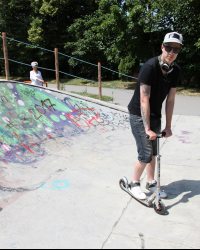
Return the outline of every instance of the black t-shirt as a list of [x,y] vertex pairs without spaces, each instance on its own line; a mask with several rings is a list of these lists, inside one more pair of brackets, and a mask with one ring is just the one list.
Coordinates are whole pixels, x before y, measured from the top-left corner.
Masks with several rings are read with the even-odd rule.
[[146,62],[142,67],[139,74],[135,91],[131,101],[128,106],[129,111],[131,114],[141,116],[140,99],[140,83],[142,83],[151,86],[150,105],[150,116],[156,118],[161,118],[162,103],[163,103],[171,88],[175,88],[177,87],[180,80],[180,74],[181,70],[179,66],[175,63],[174,62],[173,71],[166,76],[163,75],[159,62],[158,57],[154,57]]

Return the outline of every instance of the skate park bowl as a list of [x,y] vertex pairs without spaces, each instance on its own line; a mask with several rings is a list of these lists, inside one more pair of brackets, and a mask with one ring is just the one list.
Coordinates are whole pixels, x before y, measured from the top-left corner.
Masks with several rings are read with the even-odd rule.
[[[132,177],[134,164],[137,159],[137,150],[131,131],[128,112],[126,108],[62,91],[11,81],[0,80],[0,208],[0,244],[1,248],[85,248],[160,248],[183,248],[200,246],[198,216],[196,212],[199,206],[200,186],[198,178],[199,174],[199,156],[200,144],[196,135],[199,131],[200,117],[174,116],[172,124],[174,135],[170,142],[166,139],[161,140],[161,151],[162,155],[161,164],[161,182],[170,197],[165,202],[169,216],[159,216],[152,209],[141,205],[120,189],[119,180],[124,175]],[[146,181],[145,172],[141,179],[145,187]]]
[[[110,203],[111,197],[115,196],[112,190],[109,195],[105,196],[113,179],[118,182],[117,171],[120,164],[122,168],[128,161],[127,153],[132,154],[129,145],[135,143],[130,136],[130,128],[127,109],[88,98],[88,102],[80,96],[47,89],[42,87],[35,87],[27,84],[11,81],[0,81],[0,117],[1,121],[0,132],[0,141],[1,145],[0,156],[0,206],[2,214],[14,206],[18,210],[22,206],[26,206],[26,202],[31,202],[30,212],[36,209],[40,214],[38,218],[27,213],[25,218],[37,224],[48,214],[48,218],[44,224],[47,231],[52,230],[59,223],[59,231],[63,228],[67,232],[75,223],[77,228],[76,233],[71,239],[70,247],[76,240],[76,235],[80,233],[82,238],[78,244],[82,245],[82,240],[87,241],[92,230],[89,225],[97,222],[104,226],[107,220],[107,216],[99,221],[98,214],[109,208],[111,210],[116,209],[118,201]],[[41,191],[40,199],[51,203],[43,208],[35,207],[38,201],[36,197]],[[5,245],[5,236],[2,235],[1,244]],[[52,246],[52,242],[46,242],[45,246]],[[110,175],[111,168],[114,173]],[[18,240],[19,246],[22,239]],[[83,220],[87,220],[87,226]],[[16,221],[15,226],[20,225]],[[55,202],[54,198],[59,199]]]
[[[58,91],[54,92],[41,87],[36,87],[26,84],[14,82],[0,82],[0,101],[1,105],[0,112],[1,125],[0,132],[0,138],[1,148],[0,152],[1,170],[1,191],[16,191],[18,195],[24,191],[30,191],[43,187],[53,172],[61,172],[68,168],[71,170],[89,168],[89,172],[98,171],[98,165],[102,168],[109,168],[109,166],[105,166],[102,158],[113,156],[112,147],[119,147],[124,144],[127,145],[133,142],[128,138],[121,138],[122,134],[118,132],[116,138],[114,131],[123,131],[130,130],[128,115],[126,109],[121,107],[113,109],[104,106],[102,101],[102,106],[97,104],[85,101],[76,97],[78,95],[68,96]],[[9,205],[9,202],[1,202],[0,207],[4,208]],[[61,183],[60,189],[64,188]],[[88,186],[86,182],[85,188]],[[117,155],[115,157],[117,162]]]

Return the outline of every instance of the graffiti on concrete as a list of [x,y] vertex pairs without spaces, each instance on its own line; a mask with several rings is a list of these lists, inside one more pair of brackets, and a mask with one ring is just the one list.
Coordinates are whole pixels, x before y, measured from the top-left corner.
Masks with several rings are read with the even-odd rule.
[[40,187],[40,188],[45,189],[50,189],[54,191],[66,191],[69,186],[69,182],[65,180],[60,180],[62,181],[56,181],[49,185],[45,184]]
[[80,100],[75,100],[68,97],[65,97],[63,101],[72,109],[74,109],[70,114],[70,111],[67,115],[69,118],[76,126],[81,128],[88,132],[89,131],[91,132],[96,130],[100,132],[103,132],[112,131],[119,128],[124,129],[128,129],[130,128],[128,115],[117,112],[103,112],[101,109],[98,111],[93,108],[89,108],[86,103]]
[[103,133],[117,129],[125,129],[129,128],[128,116],[116,112],[104,113],[100,110],[98,111],[91,107],[86,103],[80,100],[74,99],[67,97],[62,101],[52,95],[46,91],[41,89],[37,89],[33,87],[20,84],[7,83],[0,85],[0,118],[2,122],[0,129],[0,160],[7,164],[11,162],[16,163],[21,163],[25,164],[40,161],[45,155],[45,151],[42,147],[42,142],[63,137],[68,138],[83,133],[87,133],[97,131]]
[[[60,99],[47,89],[42,89],[27,85],[8,82],[0,83],[0,118],[1,122],[0,131],[0,208],[4,208],[18,199],[26,193],[38,190],[42,190],[42,192],[55,191],[66,191],[69,186],[68,181],[55,181],[60,179],[58,175],[68,167],[78,166],[86,164],[86,165],[102,161],[103,157],[111,157],[113,153],[112,149],[133,143],[123,136],[115,133],[116,130],[130,130],[129,119],[128,114],[83,101],[77,98],[72,98],[66,95]],[[116,156],[113,158],[119,162],[124,160]],[[96,175],[96,170],[91,167],[91,171]],[[53,181],[49,180],[53,177],[55,177]]]
[[180,141],[185,144],[190,144],[193,143],[188,140],[192,140],[190,138],[190,136],[192,133],[193,132],[183,131],[179,131],[181,132],[181,136],[175,135],[179,140]]

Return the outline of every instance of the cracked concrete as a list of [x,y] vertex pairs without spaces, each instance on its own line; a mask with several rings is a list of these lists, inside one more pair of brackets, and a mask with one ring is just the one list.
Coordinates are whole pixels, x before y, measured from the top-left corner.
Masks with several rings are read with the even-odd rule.
[[107,242],[115,229],[115,228],[119,222],[127,208],[130,203],[132,199],[131,197],[130,200],[125,208],[124,208],[120,217],[115,223],[110,234],[103,244],[101,249],[104,249],[104,247]]

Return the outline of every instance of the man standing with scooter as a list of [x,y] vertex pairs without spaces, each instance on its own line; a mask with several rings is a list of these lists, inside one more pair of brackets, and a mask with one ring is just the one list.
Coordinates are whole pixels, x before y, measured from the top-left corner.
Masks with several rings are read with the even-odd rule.
[[[140,178],[146,166],[147,174],[147,182],[146,187],[151,193],[155,192],[157,183],[154,179],[155,167],[155,157],[157,154],[157,142],[156,140],[157,134],[161,132],[161,116],[162,104],[166,97],[166,126],[164,130],[166,138],[172,136],[171,125],[175,99],[176,90],[180,79],[181,68],[174,62],[181,50],[181,45],[183,45],[183,39],[182,35],[176,32],[171,32],[166,35],[161,47],[162,53],[159,57],[155,57],[147,61],[142,67],[139,74],[135,91],[132,99],[128,107],[130,114],[130,120],[132,131],[136,141],[138,153],[138,159],[135,165],[133,180],[130,185],[130,191],[136,199],[145,200],[146,196],[140,187]],[[168,195],[164,192],[161,192],[160,197],[165,199]]]

